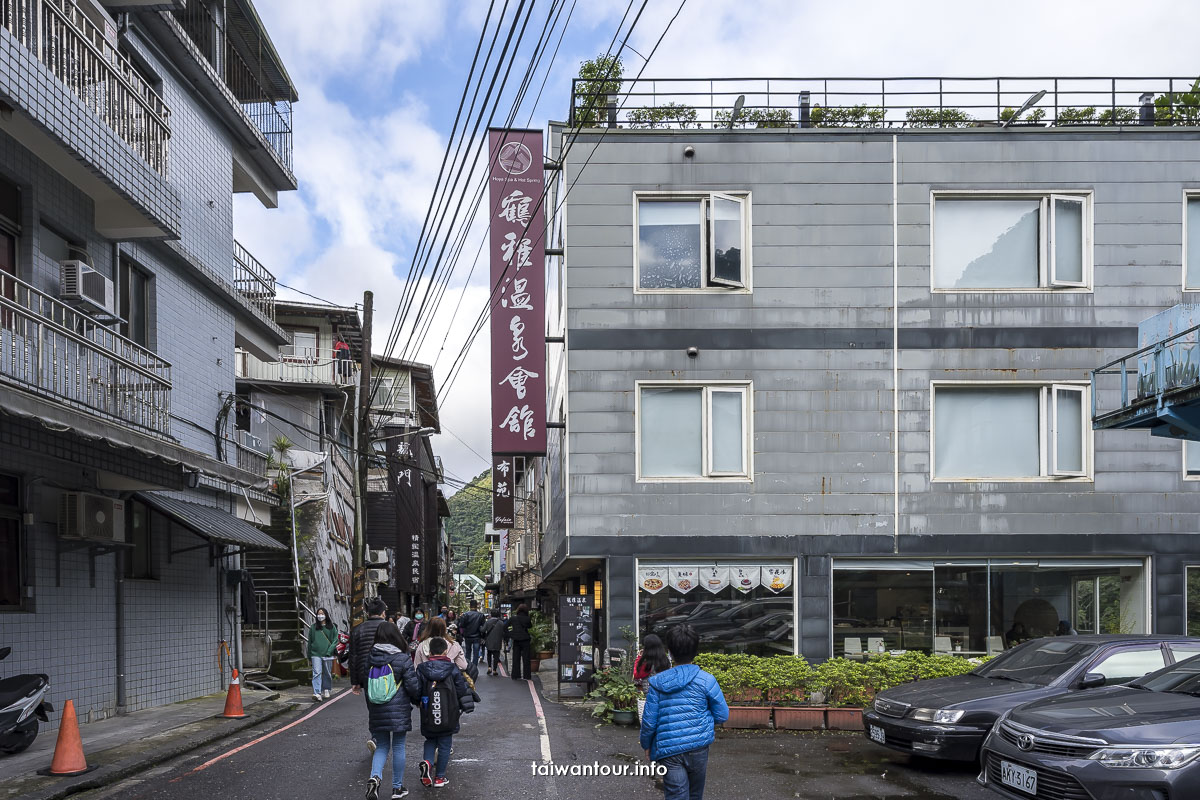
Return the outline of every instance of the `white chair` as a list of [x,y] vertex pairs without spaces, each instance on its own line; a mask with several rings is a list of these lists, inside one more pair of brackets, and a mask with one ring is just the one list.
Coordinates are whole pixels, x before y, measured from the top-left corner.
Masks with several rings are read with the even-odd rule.
[[933,650],[935,654],[950,654],[952,648],[951,641],[951,637],[947,636],[935,636],[933,642]]
[[871,655],[876,655],[883,652],[883,645],[884,641],[882,637],[872,637],[867,639],[867,652]]
[[1001,636],[988,636],[986,639],[986,648],[988,655],[993,655],[1004,651],[1003,639]]
[[860,637],[848,637],[844,639],[844,655],[847,659],[852,658],[861,660],[863,656],[862,641]]

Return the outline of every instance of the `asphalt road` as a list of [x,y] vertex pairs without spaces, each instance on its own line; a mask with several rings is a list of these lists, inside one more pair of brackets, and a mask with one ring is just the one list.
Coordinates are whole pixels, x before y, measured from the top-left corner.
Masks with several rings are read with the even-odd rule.
[[[582,709],[540,701],[536,706],[528,683],[483,675],[478,683],[483,702],[464,720],[449,770],[450,786],[440,791],[421,787],[416,774],[423,740],[418,732],[408,734],[405,783],[415,798],[432,795],[448,800],[474,798],[532,798],[552,800],[594,800],[597,796],[634,800],[663,797],[651,776],[534,775],[533,764],[541,764],[545,746],[559,770],[597,766],[620,769],[642,762],[635,730],[597,725]],[[362,798],[369,773],[365,699],[343,690],[329,702],[307,706],[266,726],[224,741],[107,788],[78,796],[90,800],[117,798],[124,800],[291,800],[313,798]],[[974,768],[916,761],[869,744],[862,736],[722,731],[712,749],[706,796],[712,800],[803,798],[839,800],[963,800],[992,797],[974,784]],[[547,737],[543,737],[537,706],[542,707]],[[385,772],[384,790],[390,787],[390,767]]]

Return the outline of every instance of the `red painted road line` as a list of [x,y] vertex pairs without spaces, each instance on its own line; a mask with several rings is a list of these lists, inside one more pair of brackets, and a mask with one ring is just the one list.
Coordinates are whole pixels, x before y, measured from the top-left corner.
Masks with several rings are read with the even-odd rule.
[[228,757],[245,750],[289,729],[304,722],[327,708],[335,702],[353,693],[347,690],[326,701],[299,719],[289,724],[220,755],[198,766],[184,775],[173,779],[171,783],[177,782],[188,775],[197,773]]

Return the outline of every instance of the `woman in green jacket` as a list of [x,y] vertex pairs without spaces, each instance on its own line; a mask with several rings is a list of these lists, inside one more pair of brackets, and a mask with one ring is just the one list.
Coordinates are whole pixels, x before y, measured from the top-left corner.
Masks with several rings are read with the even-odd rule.
[[331,620],[325,608],[318,608],[317,613],[317,620],[309,630],[307,655],[310,659],[312,666],[312,689],[314,702],[319,702],[323,699],[329,699],[331,695],[332,679],[332,666],[336,652],[338,633],[336,626]]

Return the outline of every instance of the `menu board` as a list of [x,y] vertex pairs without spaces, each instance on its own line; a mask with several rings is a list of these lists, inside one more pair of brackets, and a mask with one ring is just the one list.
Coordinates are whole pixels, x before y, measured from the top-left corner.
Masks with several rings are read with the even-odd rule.
[[594,613],[591,595],[560,595],[558,624],[559,660],[559,677],[562,682],[586,682],[591,680],[595,669],[594,628]]

